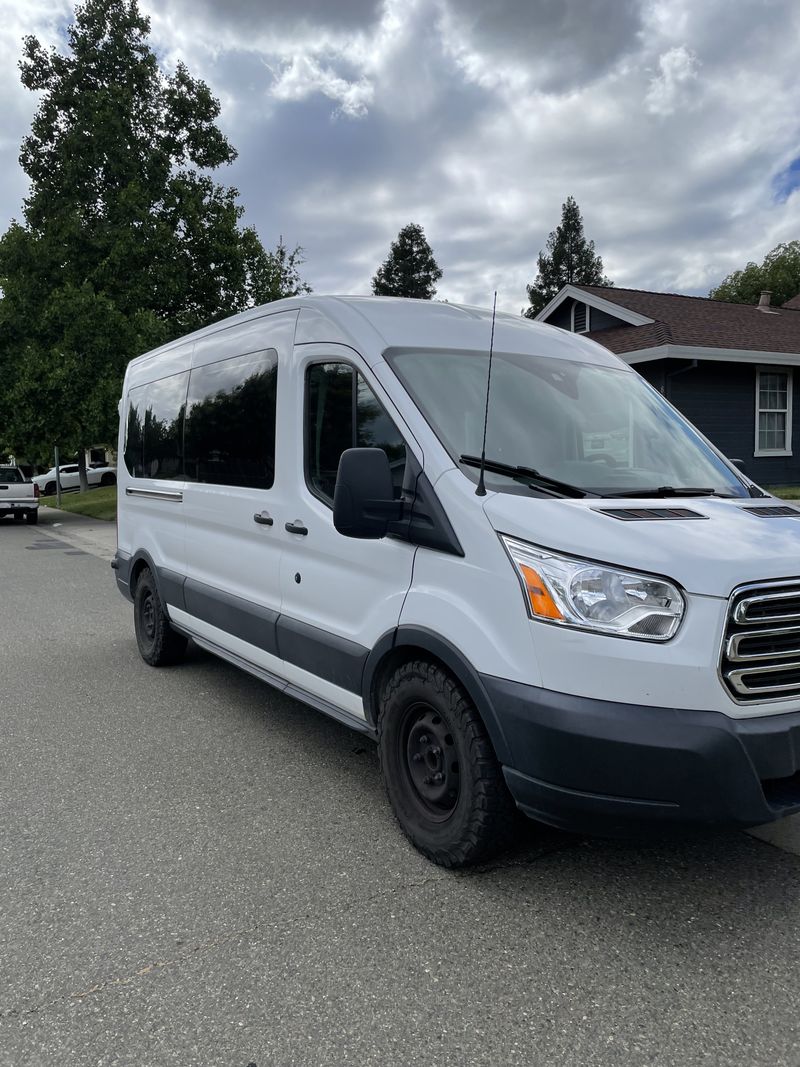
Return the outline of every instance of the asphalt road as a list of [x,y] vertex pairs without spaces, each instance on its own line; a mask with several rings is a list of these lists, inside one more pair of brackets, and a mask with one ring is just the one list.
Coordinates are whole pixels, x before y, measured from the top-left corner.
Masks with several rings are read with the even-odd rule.
[[0,1065],[28,1065],[253,1065],[580,1065],[800,1065],[800,857],[739,832],[645,844],[612,843],[532,830],[494,866],[467,873],[448,873],[429,865],[404,841],[389,812],[368,742],[197,649],[182,667],[153,671],[137,656],[130,607],[118,594],[100,541],[86,552],[43,512],[42,527],[0,526]]

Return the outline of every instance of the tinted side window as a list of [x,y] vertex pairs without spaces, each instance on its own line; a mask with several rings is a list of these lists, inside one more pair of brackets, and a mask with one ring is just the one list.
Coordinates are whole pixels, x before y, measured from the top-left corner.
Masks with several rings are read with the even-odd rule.
[[271,349],[228,359],[193,369],[190,377],[185,430],[185,470],[187,479],[205,483],[264,489],[272,487],[274,481],[277,384],[277,351]]
[[135,477],[170,479],[182,479],[182,440],[188,372],[182,372],[130,390],[124,456],[127,469]]
[[339,459],[343,451],[352,447],[381,447],[387,453],[392,469],[396,495],[400,492],[404,476],[406,452],[402,437],[364,379],[348,364],[329,363],[314,365],[308,369],[306,393],[306,457],[307,479],[311,490],[332,503]]

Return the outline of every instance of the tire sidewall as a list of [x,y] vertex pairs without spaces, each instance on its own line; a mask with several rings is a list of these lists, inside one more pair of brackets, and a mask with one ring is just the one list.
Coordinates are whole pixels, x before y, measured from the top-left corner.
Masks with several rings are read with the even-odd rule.
[[[151,573],[148,569],[143,571],[136,585],[136,590],[134,596],[134,625],[137,642],[141,656],[147,663],[152,663],[159,642],[160,632],[163,625],[163,611],[156,587]],[[145,630],[143,617],[145,601],[152,596],[154,615],[154,632],[152,637],[148,637]]]
[[[462,839],[468,832],[475,800],[473,771],[469,749],[469,740],[446,695],[428,681],[419,676],[406,680],[387,700],[382,712],[379,734],[379,753],[385,788],[401,827],[414,844],[425,852],[434,855],[446,852],[454,842]],[[408,769],[405,749],[406,723],[410,707],[425,703],[441,717],[453,739],[453,748],[459,764],[459,796],[451,813],[443,820],[427,813],[416,798]]]

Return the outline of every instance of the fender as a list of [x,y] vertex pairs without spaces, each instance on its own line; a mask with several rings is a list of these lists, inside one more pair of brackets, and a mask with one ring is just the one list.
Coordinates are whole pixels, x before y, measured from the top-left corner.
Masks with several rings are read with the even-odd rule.
[[144,563],[151,571],[154,577],[159,597],[168,613],[167,604],[171,604],[178,608],[185,610],[184,589],[185,577],[169,569],[157,567],[149,553],[144,550],[138,550],[127,562],[128,591],[126,595],[132,600],[133,592],[130,588],[130,575],[136,571],[140,563]]
[[489,695],[477,671],[455,646],[435,632],[422,627],[401,625],[380,638],[368,656],[362,678],[362,695],[368,721],[374,725],[377,720],[377,708],[373,689],[377,671],[388,653],[404,646],[413,646],[429,653],[443,664],[464,688],[480,714],[493,745],[498,759],[503,764],[509,764],[511,760],[509,745]]

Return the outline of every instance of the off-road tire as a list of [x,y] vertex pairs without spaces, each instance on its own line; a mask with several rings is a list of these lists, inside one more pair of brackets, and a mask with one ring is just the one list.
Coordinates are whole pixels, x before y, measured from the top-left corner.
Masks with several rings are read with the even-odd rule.
[[186,637],[172,629],[163,607],[151,569],[146,567],[141,572],[136,583],[134,597],[134,623],[137,642],[140,654],[146,663],[155,667],[173,665],[181,661],[185,653],[188,641]]
[[27,523],[33,525],[38,524],[38,520],[39,514],[37,508],[36,510],[28,511],[26,515]]
[[401,665],[383,687],[378,724],[378,750],[384,784],[392,809],[404,833],[421,853],[438,865],[452,869],[485,861],[508,844],[517,823],[517,813],[484,725],[476,709],[458,683],[441,667],[421,659]]

